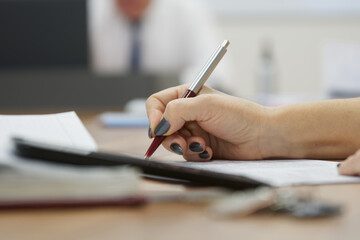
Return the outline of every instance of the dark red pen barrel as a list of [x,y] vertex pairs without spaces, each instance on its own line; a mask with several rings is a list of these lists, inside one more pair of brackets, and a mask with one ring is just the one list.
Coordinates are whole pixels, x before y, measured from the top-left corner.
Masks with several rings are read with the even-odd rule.
[[195,97],[197,94],[194,92],[188,89],[185,93],[182,98],[186,98]]
[[145,155],[145,157],[150,157],[160,145],[163,141],[165,138],[165,136],[156,136],[153,141]]
[[[149,148],[145,155],[146,158],[149,158],[161,144],[166,137],[167,136],[156,136]],[[188,89],[185,93],[182,98],[188,98],[195,97],[196,95],[196,93]]]

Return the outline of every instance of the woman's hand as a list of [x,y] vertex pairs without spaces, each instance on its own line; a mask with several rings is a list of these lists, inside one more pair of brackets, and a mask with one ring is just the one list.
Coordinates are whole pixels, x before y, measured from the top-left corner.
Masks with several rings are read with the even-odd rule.
[[[185,159],[193,161],[203,161],[212,159],[249,159],[282,158],[333,159],[343,159],[358,149],[360,145],[360,139],[357,135],[360,131],[360,111],[358,111],[360,104],[360,98],[332,100],[316,102],[287,105],[275,108],[267,108],[245,100],[227,95],[203,86],[199,95],[193,98],[181,98],[187,89],[187,85],[183,85],[162,91],[151,96],[147,101],[147,110],[150,126],[149,136],[162,135],[168,136],[163,144],[167,149],[179,154],[183,154]],[[350,159],[339,169],[345,174],[355,170],[355,165],[360,165],[357,161]],[[353,169],[347,169],[350,163]],[[360,158],[356,154],[353,159]],[[359,166],[356,171],[359,173]]]
[[168,137],[162,142],[165,148],[178,154],[183,155],[186,160],[193,161],[206,161],[212,159],[261,159],[266,157],[262,151],[262,143],[258,137],[266,135],[262,132],[268,127],[264,126],[267,122],[267,118],[270,113],[269,109],[251,102],[224,94],[204,86],[199,95],[193,98],[181,98],[187,89],[188,85],[183,85],[176,87],[167,89],[152,95],[148,99],[146,104],[150,127],[149,130],[149,137],[164,135]]
[[356,153],[348,157],[344,162],[339,165],[339,173],[343,175],[353,175],[360,176],[360,148]]

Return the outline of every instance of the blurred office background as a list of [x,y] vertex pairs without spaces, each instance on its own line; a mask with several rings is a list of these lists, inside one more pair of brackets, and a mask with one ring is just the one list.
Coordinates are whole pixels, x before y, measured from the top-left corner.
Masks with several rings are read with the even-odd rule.
[[[228,53],[215,71],[213,86],[236,95],[271,105],[333,97],[348,97],[360,95],[360,2],[353,0],[257,0],[250,1],[240,0],[197,0],[197,8],[188,8],[194,16],[199,15],[199,24],[192,24],[185,13],[179,17],[177,24],[190,30],[181,37],[196,36],[192,42],[204,43],[203,51],[192,50],[189,46],[184,52],[185,39],[176,43],[174,48],[180,48],[181,58],[175,50],[173,54],[184,62],[177,63],[184,68],[174,71],[165,71],[168,67],[164,66],[164,71],[147,71],[135,74],[130,71],[98,71],[94,68],[91,35],[89,29],[89,0],[0,0],[0,109],[12,110],[37,109],[119,109],[132,98],[146,97],[155,91],[190,80],[200,69],[199,63],[205,63],[206,59],[223,39],[229,39],[231,43]],[[180,38],[182,33],[179,27],[163,28],[168,30],[160,36],[173,35]],[[163,48],[164,53],[170,49],[170,45]],[[156,57],[160,58],[166,55],[158,53]],[[194,67],[189,70],[185,63]]]
[[277,94],[286,95],[284,102],[290,101],[309,100],[319,98],[360,96],[360,2],[356,0],[257,0],[250,1],[240,0],[204,0],[211,6],[216,15],[224,35],[232,41],[232,45],[227,57],[231,58],[233,66],[232,77],[239,95],[249,96],[256,99],[262,90],[261,79],[264,68],[264,56],[268,50],[271,54],[272,66],[268,78],[273,81],[273,87],[269,90]]

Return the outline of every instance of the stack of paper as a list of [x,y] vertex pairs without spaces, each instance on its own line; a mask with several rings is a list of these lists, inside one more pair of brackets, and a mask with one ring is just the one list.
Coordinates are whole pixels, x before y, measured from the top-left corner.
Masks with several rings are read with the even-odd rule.
[[120,199],[137,193],[139,183],[140,175],[137,171],[132,168],[126,167],[98,168],[70,167],[47,163],[25,160],[20,157],[15,155],[12,143],[10,139],[15,136],[19,137],[23,137],[44,142],[86,150],[95,151],[97,147],[94,141],[74,112],[55,114],[45,115],[0,115],[0,206],[25,205],[28,203],[35,205],[48,204],[52,201],[55,203],[67,203],[64,205],[71,205],[71,203],[80,203],[103,202],[110,199]]

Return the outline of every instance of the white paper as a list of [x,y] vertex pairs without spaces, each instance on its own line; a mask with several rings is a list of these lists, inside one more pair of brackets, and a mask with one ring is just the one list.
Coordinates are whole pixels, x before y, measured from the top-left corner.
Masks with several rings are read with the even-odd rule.
[[10,140],[13,137],[23,137],[28,139],[46,143],[88,150],[93,151],[97,149],[96,143],[93,139],[77,116],[75,112],[68,112],[64,113],[35,115],[0,115],[0,164],[14,164],[20,158],[13,154],[13,146]]
[[0,179],[0,201],[30,200],[71,199],[89,199],[119,197],[135,194],[139,188],[140,178],[140,174],[134,169],[121,166],[115,166],[111,168],[102,167],[92,168],[75,168],[68,166],[40,167],[39,163],[31,165],[27,163],[25,167],[20,168],[16,167],[1,170]]
[[38,161],[30,161],[18,156],[14,154],[14,150],[11,138],[16,136],[45,143],[91,151],[97,151],[97,145],[80,120],[74,112],[67,112],[65,113],[38,115],[0,115],[0,201],[21,200],[66,199],[80,199],[117,197],[132,194],[137,191],[140,179],[140,174],[132,168],[120,167],[104,168],[100,167],[96,168],[78,168],[70,166],[59,165]]
[[197,169],[208,170],[216,172],[241,176],[247,177],[277,187],[283,186],[304,185],[330,184],[343,183],[355,183],[360,182],[360,177],[343,176],[338,174],[337,167],[338,162],[317,160],[309,160],[306,159],[302,160],[277,160],[245,161],[225,161],[195,162],[188,162],[180,163]]

